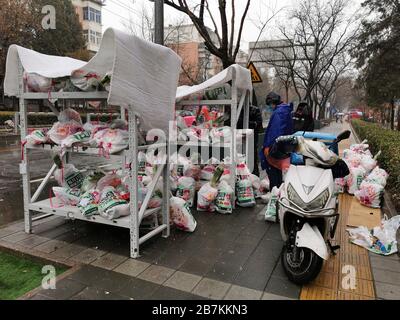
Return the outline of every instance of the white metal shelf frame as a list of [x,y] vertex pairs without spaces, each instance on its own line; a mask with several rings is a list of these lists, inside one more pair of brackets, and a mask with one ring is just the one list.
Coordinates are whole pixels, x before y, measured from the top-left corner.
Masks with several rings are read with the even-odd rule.
[[[230,154],[231,159],[230,170],[231,174],[230,185],[233,190],[235,190],[236,184],[236,166],[238,157],[237,150],[237,138],[235,133],[239,120],[242,109],[243,109],[243,129],[249,129],[249,117],[250,101],[252,93],[250,90],[239,90],[236,84],[237,80],[236,78],[237,74],[235,69],[232,70],[231,91],[231,95],[230,99],[208,100],[182,100],[176,103],[176,108],[185,106],[196,105],[200,106],[205,105],[209,106],[212,105],[230,105],[230,116],[231,142],[223,145],[214,144],[203,142],[199,142],[199,146],[204,147],[219,148],[228,149]],[[250,155],[248,142],[246,139],[246,151],[245,153],[247,161]],[[190,142],[178,142],[178,145],[186,145],[190,147]],[[236,199],[234,194],[233,205],[235,206]],[[224,85],[220,84],[217,87]]]
[[[138,136],[139,132],[137,123],[138,117],[131,108],[128,108],[129,124],[129,149],[124,151],[119,156],[111,155],[112,159],[119,159],[122,169],[125,169],[125,163],[127,158],[133,159],[129,170],[129,187],[131,196],[129,216],[112,220],[108,220],[100,216],[84,217],[78,208],[70,206],[56,207],[52,206],[52,199],[37,200],[54,173],[56,166],[52,166],[46,176],[42,180],[38,188],[32,197],[31,184],[38,181],[31,181],[29,158],[29,150],[50,150],[62,150],[57,146],[29,147],[24,145],[22,151],[22,157],[20,165],[20,172],[23,184],[24,218],[25,233],[32,233],[32,221],[45,216],[56,215],[71,219],[76,219],[126,228],[130,229],[130,257],[135,258],[139,257],[139,247],[147,240],[161,233],[163,237],[168,237],[170,233],[169,208],[168,143],[157,143],[150,145],[138,146]],[[33,93],[25,92],[23,77],[23,67],[19,60],[18,76],[19,84],[19,95],[20,128],[21,142],[28,135],[27,100],[53,99],[70,100],[105,100],[109,97],[107,92],[65,92]],[[157,164],[157,171],[152,182],[148,187],[148,192],[139,210],[138,203],[138,166],[137,155],[139,150],[145,150],[156,147],[162,149],[165,155],[163,164]],[[153,230],[140,237],[139,228],[143,219],[151,215],[158,214],[161,210],[162,223]],[[157,184],[162,176],[163,182],[163,199],[161,208],[148,209],[148,204]],[[75,152],[91,155],[99,154],[92,148],[71,148],[63,151],[62,155],[68,163],[68,154]],[[32,211],[44,213],[41,217],[33,218]],[[121,119],[125,118],[126,109],[121,107]],[[55,108],[51,108],[54,113],[58,113]],[[130,152],[132,156],[128,157]]]

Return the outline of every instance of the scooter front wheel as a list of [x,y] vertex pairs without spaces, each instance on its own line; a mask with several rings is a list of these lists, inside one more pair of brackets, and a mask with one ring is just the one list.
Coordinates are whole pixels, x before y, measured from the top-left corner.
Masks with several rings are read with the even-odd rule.
[[294,249],[291,253],[288,250],[287,244],[283,248],[281,258],[282,265],[287,276],[289,280],[296,284],[301,285],[307,284],[312,281],[317,277],[321,270],[323,263],[323,259],[310,249],[306,248],[296,248],[298,251],[297,258],[295,259]]

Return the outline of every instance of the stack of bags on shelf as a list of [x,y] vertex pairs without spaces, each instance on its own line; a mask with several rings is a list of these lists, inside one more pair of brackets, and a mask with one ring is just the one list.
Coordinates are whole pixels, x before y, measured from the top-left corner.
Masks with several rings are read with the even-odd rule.
[[336,185],[338,193],[342,193],[346,191],[350,194],[355,196],[363,205],[374,208],[381,208],[381,200],[387,180],[388,176],[387,172],[379,167],[377,162],[380,152],[377,155],[373,156],[370,151],[366,140],[361,143],[352,145],[349,149],[344,150],[344,160],[348,166],[351,174],[344,178],[336,179]]
[[[181,142],[191,141],[207,143],[215,145],[222,144],[231,143],[232,139],[231,127],[223,125],[227,118],[227,116],[216,111],[209,112],[207,106],[203,106],[199,115],[196,116],[188,111],[177,111],[176,114],[177,136],[177,140]],[[245,130],[236,130],[237,139],[241,139],[244,135],[253,133],[251,129]]]
[[[191,159],[175,153],[171,158],[174,160],[170,167],[171,191],[174,196],[171,200],[175,207],[180,206],[180,212],[184,211],[186,216],[191,217],[190,208],[194,206],[197,193],[197,202],[196,207],[197,211],[212,212],[217,212],[223,214],[228,214],[232,213],[233,207],[233,200],[236,193],[236,205],[243,207],[253,207],[256,203],[255,199],[265,197],[269,189],[269,182],[268,178],[261,179],[255,175],[251,174],[242,156],[236,167],[235,190],[231,186],[230,158],[227,158],[222,161],[214,158],[209,159],[205,165],[198,165],[199,154],[192,154]],[[187,227],[187,231],[193,231],[193,228]],[[187,218],[190,222],[192,218]],[[194,222],[191,226],[195,226]]]
[[23,77],[25,85],[29,93],[30,92],[62,92],[60,91],[71,92],[82,91],[86,92],[97,91],[109,91],[112,73],[109,72],[102,76],[95,72],[88,72],[81,70],[76,70],[70,77],[54,78],[48,78],[35,73],[29,73],[25,72]]
[[127,129],[127,123],[123,120],[115,120],[108,124],[99,122],[88,122],[83,125],[80,114],[74,110],[69,108],[60,112],[58,118],[58,122],[54,123],[51,129],[47,131],[43,129],[34,130],[31,134],[26,137],[26,142],[28,146],[38,145],[48,143],[59,145],[63,148],[69,148],[77,146],[100,148],[105,155],[114,154],[119,152],[127,148],[129,144],[129,135]]

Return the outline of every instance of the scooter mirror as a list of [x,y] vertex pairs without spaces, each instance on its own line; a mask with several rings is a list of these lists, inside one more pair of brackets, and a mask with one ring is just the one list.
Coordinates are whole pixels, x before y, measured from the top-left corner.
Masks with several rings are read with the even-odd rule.
[[337,136],[336,141],[339,142],[343,140],[349,139],[351,134],[351,131],[347,130],[341,133]]

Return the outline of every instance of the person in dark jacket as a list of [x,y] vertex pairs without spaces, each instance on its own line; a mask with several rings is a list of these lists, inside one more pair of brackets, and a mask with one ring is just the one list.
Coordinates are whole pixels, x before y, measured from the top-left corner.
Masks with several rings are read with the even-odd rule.
[[290,158],[284,159],[275,159],[269,154],[271,148],[275,142],[276,139],[281,136],[294,134],[292,116],[293,108],[293,104],[283,104],[281,98],[278,94],[272,92],[268,94],[266,101],[267,105],[272,106],[273,112],[265,132],[263,147],[260,152],[260,156],[262,169],[266,171],[270,181],[270,188],[277,187],[279,188],[283,181],[282,178],[282,171],[290,166]]
[[310,132],[314,131],[314,124],[313,113],[311,108],[308,104],[307,102],[301,102],[298,106],[293,118],[294,122],[294,131],[296,132],[301,131],[305,131]]

